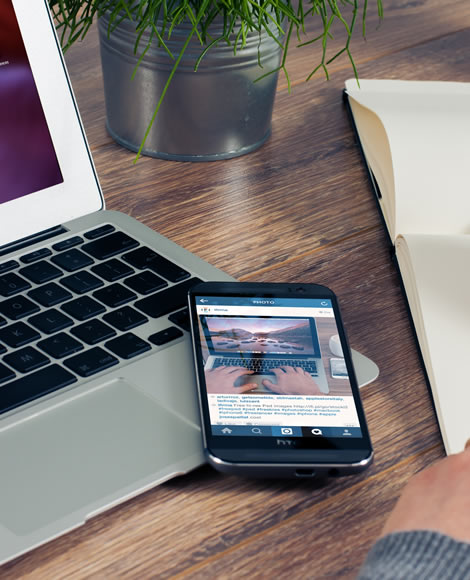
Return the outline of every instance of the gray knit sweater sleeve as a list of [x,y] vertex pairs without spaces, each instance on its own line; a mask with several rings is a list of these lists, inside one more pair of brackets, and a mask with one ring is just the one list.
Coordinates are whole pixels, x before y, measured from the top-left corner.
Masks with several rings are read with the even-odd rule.
[[470,543],[456,541],[450,537],[436,532],[425,530],[421,531],[399,532],[385,536],[377,541],[370,550],[356,580],[470,580]]

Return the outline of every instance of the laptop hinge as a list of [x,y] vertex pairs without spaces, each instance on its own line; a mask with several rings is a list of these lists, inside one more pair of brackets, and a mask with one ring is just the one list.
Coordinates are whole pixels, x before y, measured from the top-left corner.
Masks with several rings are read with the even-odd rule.
[[68,231],[64,226],[60,225],[48,229],[33,235],[26,237],[11,243],[5,245],[0,247],[0,257],[37,243],[59,235]]

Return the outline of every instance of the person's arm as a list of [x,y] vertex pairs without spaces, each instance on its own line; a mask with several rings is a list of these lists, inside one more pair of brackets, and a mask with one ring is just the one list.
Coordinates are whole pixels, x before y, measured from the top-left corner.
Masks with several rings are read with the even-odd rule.
[[380,538],[371,549],[358,576],[358,580],[393,579],[457,580],[470,579],[470,449],[467,444],[467,449],[461,453],[447,457],[412,477],[403,492],[384,527]]
[[423,530],[394,532],[382,537],[371,548],[356,580],[468,580],[470,576],[470,544],[458,541],[451,537],[435,531]]

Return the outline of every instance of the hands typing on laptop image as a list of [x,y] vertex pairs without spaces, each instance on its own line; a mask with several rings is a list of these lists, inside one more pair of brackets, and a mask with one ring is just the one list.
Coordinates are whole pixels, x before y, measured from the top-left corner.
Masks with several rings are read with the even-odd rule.
[[316,390],[322,393],[329,393],[329,387],[322,360],[317,326],[317,322],[312,318],[266,317],[204,316],[201,320],[203,334],[207,347],[208,355],[205,368],[207,372],[218,367],[232,367],[244,369],[244,374],[251,373],[248,378],[239,377],[235,386],[248,382],[255,385],[249,392],[286,393],[295,389],[289,378],[295,373],[302,377],[303,383],[307,381],[306,374],[312,379],[311,384],[304,387],[307,392],[314,394]]
[[[267,390],[263,392],[269,392],[281,395],[321,395],[322,393],[314,379],[310,373],[299,367],[280,366],[272,371],[272,379],[266,378],[262,380],[262,384]],[[212,394],[248,394],[254,392],[258,392],[259,386],[259,382],[253,382],[253,375],[255,371],[236,367],[219,366],[205,371],[207,391]]]

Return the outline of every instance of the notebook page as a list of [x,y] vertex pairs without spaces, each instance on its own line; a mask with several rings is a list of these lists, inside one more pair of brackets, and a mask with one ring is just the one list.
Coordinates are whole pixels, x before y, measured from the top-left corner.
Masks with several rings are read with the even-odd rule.
[[364,99],[361,98],[360,103],[355,99],[355,90],[348,90],[350,97],[349,102],[354,118],[356,127],[364,154],[377,183],[382,197],[378,199],[387,229],[392,240],[396,238],[395,229],[395,192],[392,159],[389,143],[385,128],[380,119],[372,109],[364,105]]
[[470,270],[468,266],[470,254],[470,236],[432,235],[409,235],[397,238],[396,252],[429,380],[447,453],[461,452],[470,436],[470,374],[468,366],[470,347]]
[[[355,80],[346,83],[348,94],[359,104],[373,112],[380,118],[389,143],[395,195],[395,213],[394,234],[419,233],[470,233],[470,83],[455,83],[418,81],[360,80],[360,90]],[[368,148],[377,147],[372,141]]]

